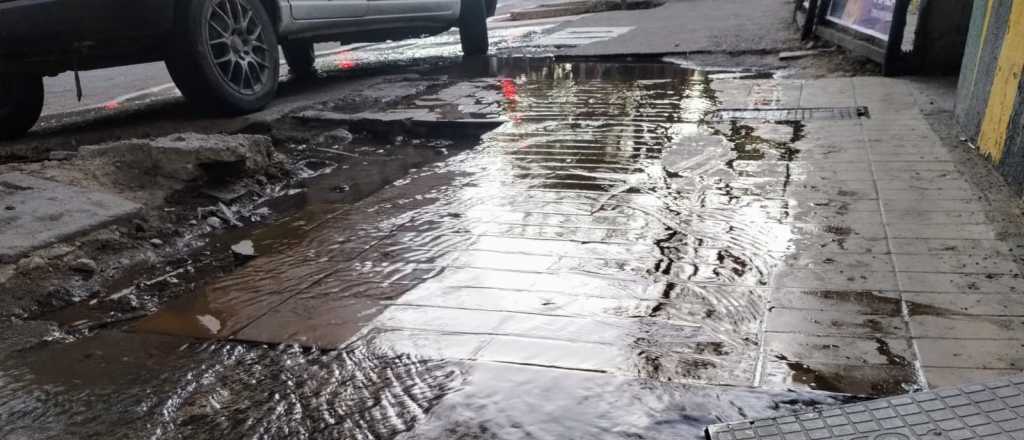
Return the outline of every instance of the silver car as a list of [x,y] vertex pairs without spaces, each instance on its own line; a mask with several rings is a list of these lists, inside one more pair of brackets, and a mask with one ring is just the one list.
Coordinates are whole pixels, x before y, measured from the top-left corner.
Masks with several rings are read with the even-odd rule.
[[497,0],[0,0],[0,140],[23,136],[38,120],[44,100],[42,77],[72,70],[80,71],[163,60],[180,91],[191,102],[222,113],[235,114],[257,111],[267,106],[277,91],[280,64],[279,57],[282,52],[293,76],[315,75],[313,43],[326,41],[367,42],[403,39],[444,32],[458,26],[464,55],[485,55],[488,49],[487,18],[494,14]]

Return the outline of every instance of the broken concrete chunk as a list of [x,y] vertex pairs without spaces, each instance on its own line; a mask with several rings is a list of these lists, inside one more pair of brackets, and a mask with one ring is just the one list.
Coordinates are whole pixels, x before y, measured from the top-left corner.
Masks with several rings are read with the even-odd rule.
[[247,258],[251,258],[256,256],[256,254],[252,240],[244,240],[237,243],[231,247],[232,252],[237,256]]
[[81,148],[81,158],[92,160],[108,160],[136,170],[147,170],[158,176],[185,181],[192,181],[204,176],[207,172],[219,173],[228,171],[251,174],[260,174],[268,169],[275,157],[272,143],[269,137],[254,135],[207,135],[191,133],[185,133],[149,140],[129,140],[85,147]]
[[31,256],[22,259],[18,262],[17,267],[17,272],[22,274],[29,273],[47,266],[47,260],[39,256]]
[[209,217],[206,219],[206,223],[211,227],[215,229],[219,229],[224,227],[223,221],[217,217]]
[[13,277],[16,272],[16,265],[0,265],[0,284],[6,283],[9,279]]
[[76,249],[75,247],[67,244],[58,244],[48,248],[37,251],[35,254],[45,259],[52,259],[62,257],[70,253]]
[[201,192],[216,198],[220,201],[226,203],[230,203],[244,196],[256,193],[258,192],[253,188],[247,182],[243,181],[203,188]]
[[49,154],[49,160],[54,161],[62,161],[74,159],[78,156],[78,153],[74,151],[51,151]]
[[780,60],[794,59],[806,57],[815,55],[823,53],[831,52],[833,49],[809,49],[811,50],[787,51],[780,52],[778,56]]
[[348,130],[342,129],[338,129],[325,133],[315,140],[317,144],[323,146],[338,146],[345,145],[351,142],[354,137]]
[[152,246],[156,247],[160,247],[164,245],[165,244],[162,240],[154,238],[154,239],[149,240],[149,242]]
[[352,120],[352,115],[342,113],[326,111],[310,110],[293,115],[293,118],[308,121],[324,121],[343,122]]
[[96,273],[98,270],[98,266],[96,262],[87,258],[84,258],[73,261],[68,267],[76,272],[80,272],[90,274]]

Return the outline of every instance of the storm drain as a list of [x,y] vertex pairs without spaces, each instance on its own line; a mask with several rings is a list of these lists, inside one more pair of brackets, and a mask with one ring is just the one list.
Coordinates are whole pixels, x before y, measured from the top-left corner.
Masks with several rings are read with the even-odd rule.
[[1024,439],[1024,375],[973,385],[922,392],[842,406],[820,412],[709,426],[706,431],[707,440],[741,440],[752,439],[791,440],[853,439],[878,440],[929,439],[965,440],[975,438]]
[[711,113],[706,119],[710,121],[751,120],[784,121],[829,120],[844,120],[870,117],[867,106],[856,106],[854,107],[825,107],[803,108],[741,109],[720,109]]

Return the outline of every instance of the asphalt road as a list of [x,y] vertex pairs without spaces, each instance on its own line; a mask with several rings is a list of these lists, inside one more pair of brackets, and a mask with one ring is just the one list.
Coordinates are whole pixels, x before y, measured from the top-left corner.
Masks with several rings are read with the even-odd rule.
[[[99,106],[129,95],[160,87],[166,86],[173,82],[163,62],[151,63],[89,71],[80,73],[83,90],[83,98],[81,102],[77,100],[74,76],[70,71],[55,77],[45,79],[46,99],[43,114],[59,113],[89,107]],[[317,52],[339,47],[336,42],[317,45]]]

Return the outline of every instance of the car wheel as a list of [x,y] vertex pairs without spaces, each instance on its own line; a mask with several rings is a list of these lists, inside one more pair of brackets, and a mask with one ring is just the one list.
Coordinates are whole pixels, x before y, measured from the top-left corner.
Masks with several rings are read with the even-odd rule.
[[35,125],[42,111],[44,100],[44,91],[42,77],[33,75],[7,74],[0,74],[0,140],[10,140],[23,136]]
[[172,77],[182,94],[193,103],[222,113],[237,114],[257,111],[268,105],[276,93],[280,70],[277,38],[272,22],[259,0],[187,0],[180,3],[179,17],[176,27],[176,35],[166,63]]
[[486,0],[462,0],[460,11],[459,24],[461,44],[464,55],[475,56],[487,54],[489,45],[487,23],[487,11]]
[[295,78],[304,79],[312,78],[317,76],[317,71],[315,67],[315,56],[313,42],[299,40],[297,41],[287,41],[282,44],[283,53],[289,68],[290,75]]

